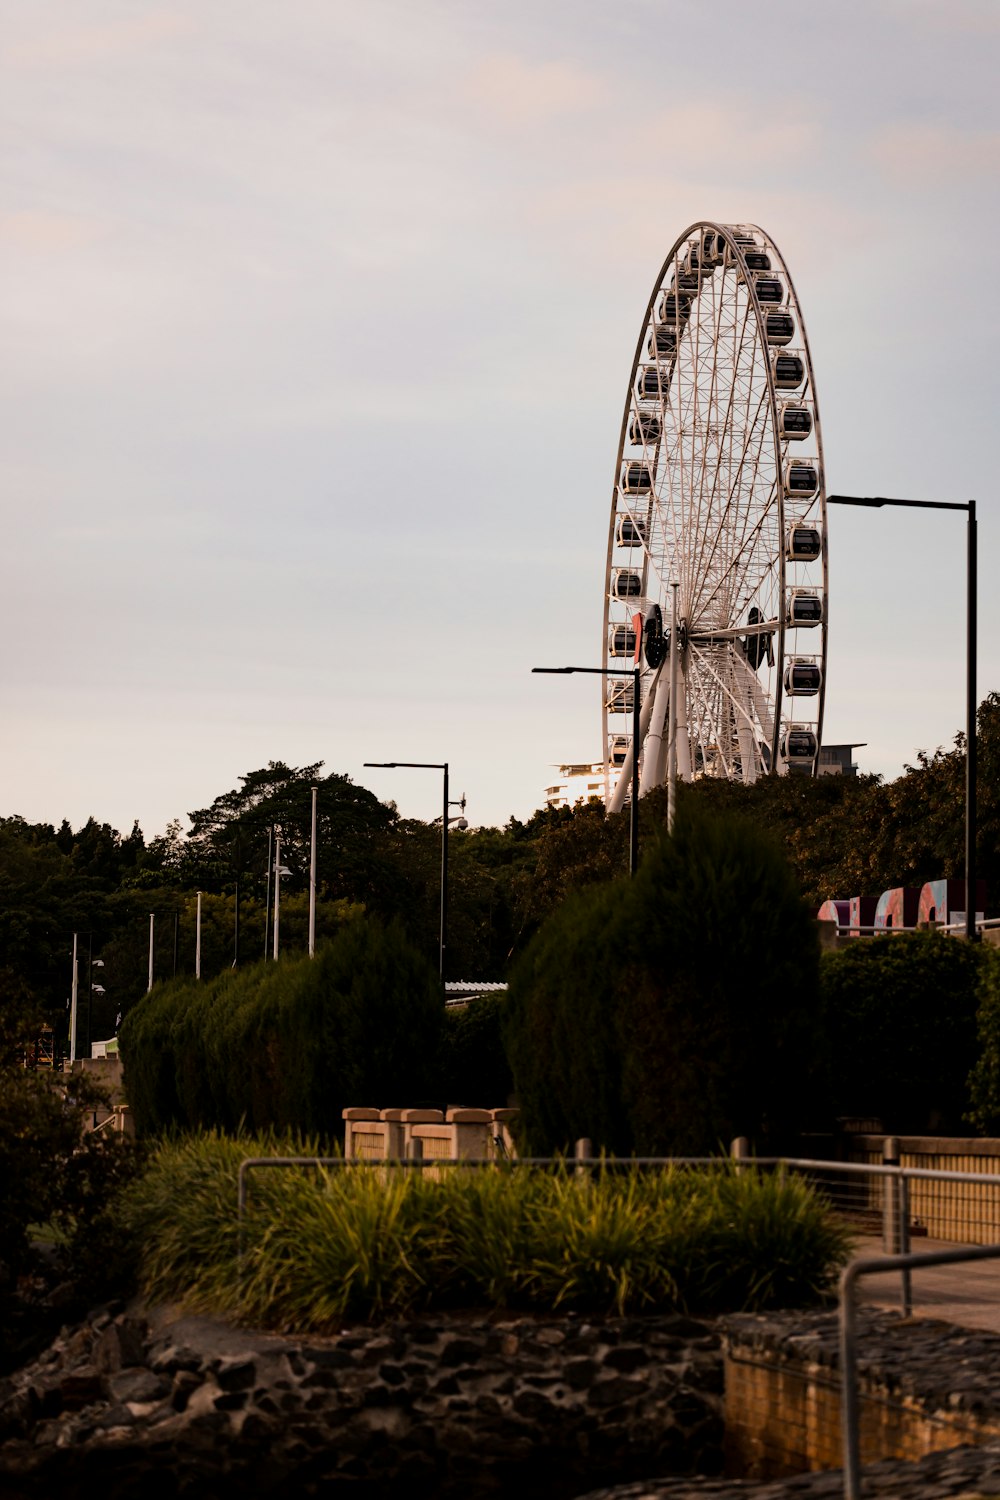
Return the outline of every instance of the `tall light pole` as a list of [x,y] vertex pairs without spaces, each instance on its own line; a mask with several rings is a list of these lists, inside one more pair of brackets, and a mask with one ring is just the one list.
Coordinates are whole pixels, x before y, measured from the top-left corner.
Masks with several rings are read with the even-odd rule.
[[273,960],[277,961],[279,953],[280,895],[281,856],[281,827],[276,824],[274,832],[274,887],[273,910]]
[[311,959],[315,954],[316,907],[317,855],[317,786],[311,786],[311,818],[310,863],[309,914],[308,951]]
[[895,498],[827,495],[827,504],[839,504],[869,508],[896,507],[967,512],[967,601],[966,758],[965,865],[966,883],[966,938],[973,942],[976,937],[976,740],[977,574],[977,535],[976,502],[934,502]]
[[195,976],[197,980],[201,980],[201,950],[202,928],[202,893],[199,889],[196,893],[196,943],[195,966]]
[[374,763],[367,762],[363,764],[369,768],[395,769],[400,768],[433,769],[443,771],[443,803],[442,826],[441,864],[440,932],[439,941],[439,972],[442,983],[444,983],[448,901],[447,896],[448,874],[448,853],[449,797],[449,763],[422,763],[400,762]]
[[71,993],[69,1037],[69,1059],[71,1066],[76,1059],[76,1047],[78,1004],[78,935],[75,931],[73,935],[72,960]]
[[[638,767],[638,754],[640,735],[640,694],[641,668],[636,666],[632,670],[633,686],[632,786],[630,828],[630,875],[634,877],[638,869],[639,772]],[[620,675],[620,669],[570,666],[557,668],[541,667],[532,668],[532,673],[556,675],[580,674],[599,675],[603,677]]]

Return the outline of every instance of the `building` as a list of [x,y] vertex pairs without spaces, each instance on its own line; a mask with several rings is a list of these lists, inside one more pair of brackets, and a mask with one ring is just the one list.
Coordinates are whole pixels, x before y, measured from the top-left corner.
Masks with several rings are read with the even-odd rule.
[[604,802],[606,787],[604,762],[563,764],[558,767],[559,777],[545,790],[545,806],[553,808],[565,808],[585,803],[593,797]]
[[[563,764],[558,767],[559,777],[545,790],[545,806],[553,808],[564,808],[582,804],[593,798],[604,801],[606,787],[604,762]],[[866,741],[851,744],[821,745],[817,775],[842,775],[856,777],[859,769],[853,758],[853,750],[864,747]],[[609,772],[608,790],[614,786],[618,772],[616,767]]]
[[853,759],[852,753],[855,749],[865,747],[866,741],[852,744],[830,745],[821,745],[819,753],[818,775],[843,775],[857,777],[858,765]]

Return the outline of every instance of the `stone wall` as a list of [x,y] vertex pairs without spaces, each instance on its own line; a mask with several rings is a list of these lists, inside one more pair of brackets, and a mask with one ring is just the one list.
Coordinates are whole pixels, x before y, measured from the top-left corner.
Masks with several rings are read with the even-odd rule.
[[680,1317],[592,1320],[569,1316],[531,1319],[436,1318],[347,1330],[339,1337],[301,1341],[244,1332],[205,1319],[184,1318],[158,1330],[139,1317],[102,1310],[77,1329],[66,1329],[40,1359],[0,1385],[0,1493],[6,1497],[121,1500],[141,1495],[212,1494],[301,1495],[342,1482],[355,1495],[396,1494],[417,1497],[517,1496],[517,1500],[567,1500],[593,1485],[647,1475],[720,1471],[722,1459],[721,1344],[714,1328]]
[[[913,1460],[964,1444],[985,1444],[1000,1437],[1000,1337],[927,1320],[903,1320],[892,1314],[868,1312],[859,1320],[859,1436],[862,1464],[890,1458]],[[726,1471],[750,1478],[765,1479],[839,1467],[842,1461],[838,1327],[835,1315],[797,1313],[765,1317],[742,1315],[726,1319],[725,1379]]]

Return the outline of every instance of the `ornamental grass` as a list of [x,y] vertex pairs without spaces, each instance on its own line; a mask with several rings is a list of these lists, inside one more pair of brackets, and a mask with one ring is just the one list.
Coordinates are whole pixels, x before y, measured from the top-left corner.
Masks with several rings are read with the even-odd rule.
[[322,1154],[317,1140],[303,1137],[232,1137],[208,1133],[161,1144],[118,1206],[118,1230],[135,1244],[141,1290],[148,1299],[291,1332],[329,1333],[345,1324],[448,1308],[542,1311],[572,1310],[594,1314],[752,1310],[812,1303],[830,1293],[850,1247],[848,1234],[806,1181],[746,1166],[640,1168],[610,1161],[581,1175],[570,1165],[407,1169],[365,1164],[258,1169],[251,1172],[240,1256],[237,1204],[238,1163],[246,1156]]

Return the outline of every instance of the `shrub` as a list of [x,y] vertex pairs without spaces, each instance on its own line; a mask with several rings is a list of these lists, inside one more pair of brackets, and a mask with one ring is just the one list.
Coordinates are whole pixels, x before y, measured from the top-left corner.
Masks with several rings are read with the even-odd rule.
[[681,1309],[702,1312],[803,1304],[828,1292],[849,1248],[849,1236],[803,1179],[728,1169],[647,1171],[605,1167],[584,1178],[562,1169],[447,1170],[441,1177],[353,1164],[331,1169],[304,1168],[257,1172],[250,1180],[241,1267],[235,1207],[238,1163],[246,1155],[315,1154],[316,1139],[271,1135],[264,1138],[195,1136],[159,1147],[143,1179],[119,1201],[119,1234],[137,1249],[142,1289],[153,1301],[177,1300],[193,1311],[231,1315],[260,1326],[315,1332],[339,1331],[345,1318],[373,1319],[441,1306],[579,1309],[598,1313]]
[[502,1024],[505,999],[489,995],[472,1000],[464,1006],[454,1006],[446,1009],[439,1066],[438,1094],[442,1101],[474,1107],[504,1107],[514,1084],[503,1041]]
[[397,926],[367,919],[346,925],[332,942],[318,949],[314,959],[296,958],[257,964],[203,983],[183,979],[156,988],[128,1015],[120,1033],[126,1083],[140,1133],[201,1126],[300,1129],[330,1137],[342,1131],[341,1109],[350,1104],[402,1101],[432,1092],[444,1011],[437,975]]
[[580,1135],[617,1154],[707,1154],[738,1133],[773,1147],[791,1122],[798,1124],[814,1086],[821,1047],[816,1018],[817,932],[782,855],[765,835],[748,823],[712,814],[688,802],[677,818],[675,837],[656,842],[633,880],[620,879],[572,897],[543,926],[512,975],[505,1033],[529,1150],[563,1148]]
[[977,1056],[968,1080],[969,1102],[967,1120],[984,1134],[997,1134],[1000,1129],[1000,951],[983,943],[978,949],[977,1022]]
[[14,1288],[18,1277],[33,1266],[32,1228],[46,1226],[66,1246],[68,1267],[78,1271],[95,1222],[117,1187],[128,1178],[135,1166],[135,1151],[121,1138],[83,1131],[87,1115],[105,1100],[102,1091],[82,1073],[53,1074],[47,1069],[31,1071],[22,1066],[25,1052],[38,1033],[38,1022],[21,984],[10,972],[0,972],[0,1323],[5,1320],[4,1296]]
[[889,1132],[959,1132],[968,1101],[967,1079],[976,1057],[976,1016],[983,947],[933,933],[916,932],[870,940],[855,940],[824,956],[821,966],[821,995],[829,1049],[829,1067],[835,1113],[879,1116]]

